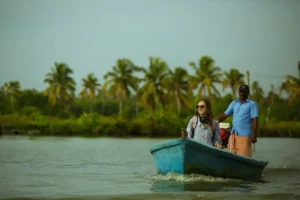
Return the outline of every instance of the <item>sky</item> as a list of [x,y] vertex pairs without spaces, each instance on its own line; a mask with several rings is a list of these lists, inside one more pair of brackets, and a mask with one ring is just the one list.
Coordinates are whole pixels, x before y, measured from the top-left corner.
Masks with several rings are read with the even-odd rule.
[[92,72],[96,75],[100,83],[104,83],[103,76],[111,70],[118,58],[129,58],[137,65],[147,67],[149,63],[148,56],[158,56],[165,60],[172,69],[178,66],[186,68],[190,74],[194,73],[193,69],[187,64],[191,61],[197,62],[201,56],[208,55],[214,58],[217,66],[226,71],[236,68],[246,75],[247,69],[250,73],[250,81],[258,81],[265,91],[269,90],[271,84],[278,88],[287,74],[298,76],[297,64],[300,59],[300,0],[295,0],[0,0],[0,86],[8,81],[19,80],[23,89],[34,88],[41,91],[48,87],[44,82],[45,75],[54,67],[54,62],[66,62],[74,71],[73,77],[77,83],[77,94],[82,88],[82,79]]

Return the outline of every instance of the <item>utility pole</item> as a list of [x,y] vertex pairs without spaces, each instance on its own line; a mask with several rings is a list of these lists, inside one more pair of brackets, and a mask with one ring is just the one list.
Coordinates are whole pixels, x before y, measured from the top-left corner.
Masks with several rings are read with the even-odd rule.
[[[246,81],[249,88],[249,92],[251,95],[250,88],[250,73],[247,69],[246,74]],[[255,149],[255,142],[252,146],[252,150],[254,153]]]
[[249,94],[250,92],[250,75],[249,71],[246,71],[246,82],[248,83],[246,83],[249,87]]

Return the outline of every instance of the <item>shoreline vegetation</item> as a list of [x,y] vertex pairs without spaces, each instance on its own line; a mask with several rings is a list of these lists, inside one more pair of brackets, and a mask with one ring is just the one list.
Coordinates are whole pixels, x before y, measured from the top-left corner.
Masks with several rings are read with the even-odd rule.
[[[90,114],[84,114],[81,118],[64,119],[44,117],[41,120],[37,121],[28,116],[12,115],[0,116],[0,135],[17,135],[40,136],[70,136],[93,137],[139,137],[166,138],[171,137],[175,138],[180,137],[180,132],[181,128],[185,128],[187,123],[186,123],[189,119],[184,120],[176,117],[162,117],[158,119],[149,117],[145,119],[140,118],[131,120],[117,117],[102,117],[96,113],[92,113]],[[285,137],[300,138],[300,122],[278,122],[259,127],[258,133],[258,137]]]
[[[189,62],[187,67],[180,67],[170,68],[167,62],[158,57],[149,57],[149,67],[136,66],[131,60],[124,58],[118,59],[115,65],[104,76],[101,85],[94,73],[89,73],[82,81],[82,90],[76,93],[76,83],[72,77],[74,71],[65,63],[55,63],[50,72],[45,75],[44,82],[47,86],[42,92],[35,89],[21,89],[21,84],[16,80],[4,83],[0,88],[0,135],[72,136],[97,137],[175,137],[180,137],[181,128],[185,128],[196,110],[195,106],[200,98],[208,98],[212,103],[213,113],[216,118],[224,112],[230,103],[239,97],[237,92],[239,85],[246,83],[250,86],[250,98],[259,104],[259,124],[258,137],[287,137],[300,138],[300,62],[298,63],[299,77],[287,75],[279,88],[271,84],[269,91],[264,92],[257,79],[249,82],[250,71],[246,71],[246,75],[235,68],[225,71],[215,65],[214,58],[207,56],[203,56],[196,62]],[[225,122],[231,123],[232,118],[228,118]],[[219,87],[223,90],[224,95],[220,94]],[[226,89],[232,92],[225,93]]]

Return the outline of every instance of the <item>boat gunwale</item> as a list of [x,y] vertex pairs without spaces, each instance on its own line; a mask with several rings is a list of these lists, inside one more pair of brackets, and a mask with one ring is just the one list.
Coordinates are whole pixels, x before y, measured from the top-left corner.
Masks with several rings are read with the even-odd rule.
[[198,148],[207,152],[209,152],[222,157],[228,158],[235,161],[236,162],[240,162],[245,163],[262,168],[266,167],[268,163],[268,161],[261,161],[236,154],[234,154],[223,149],[219,149],[217,148],[193,139],[186,138],[184,139],[175,139],[163,142],[153,146],[150,149],[151,154],[162,149],[180,145],[186,145]]

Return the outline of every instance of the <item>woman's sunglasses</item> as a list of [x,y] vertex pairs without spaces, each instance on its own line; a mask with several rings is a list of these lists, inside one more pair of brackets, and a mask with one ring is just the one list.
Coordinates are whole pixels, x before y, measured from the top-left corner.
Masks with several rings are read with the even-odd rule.
[[205,105],[196,105],[197,110],[198,108],[202,108],[201,109],[205,108]]

